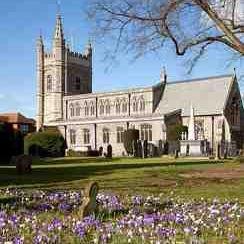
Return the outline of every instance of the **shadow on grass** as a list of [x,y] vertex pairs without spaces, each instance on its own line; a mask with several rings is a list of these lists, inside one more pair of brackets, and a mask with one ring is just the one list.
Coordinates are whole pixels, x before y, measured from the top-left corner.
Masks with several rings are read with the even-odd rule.
[[96,176],[104,176],[111,173],[116,170],[116,171],[121,170],[121,171],[131,169],[152,169],[156,167],[160,167],[164,168],[168,166],[188,166],[195,165],[212,164],[217,162],[213,161],[191,161],[191,162],[155,163],[150,163],[145,162],[141,163],[129,163],[107,164],[85,165],[73,166],[67,167],[67,164],[62,167],[53,167],[49,168],[41,167],[39,168],[37,167],[33,169],[31,174],[23,175],[18,175],[15,168],[4,168],[4,167],[0,169],[0,187],[13,186],[18,186],[23,187],[26,185],[55,184],[53,183],[69,182],[77,180],[88,179],[91,177],[96,179]]
[[51,158],[35,160],[33,164],[36,165],[47,165],[64,164],[68,165],[69,164],[82,164],[97,163],[112,162],[116,162],[121,160],[121,158],[112,158],[112,159],[101,157],[96,157],[98,158],[92,157],[83,157],[79,158],[75,157],[74,158],[70,157],[68,158],[63,158],[51,159]]

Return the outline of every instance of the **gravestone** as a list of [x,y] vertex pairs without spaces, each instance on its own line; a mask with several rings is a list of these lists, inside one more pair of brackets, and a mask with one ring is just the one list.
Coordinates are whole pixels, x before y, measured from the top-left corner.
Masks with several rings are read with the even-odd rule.
[[106,157],[108,158],[112,158],[112,146],[109,144],[107,147],[107,152]]
[[81,217],[82,218],[86,217],[95,213],[97,209],[97,204],[96,199],[99,189],[99,187],[97,183],[95,182],[90,182],[86,187],[84,191],[84,198],[81,206],[79,212],[79,214]]
[[103,146],[99,147],[99,156],[103,156],[103,147],[101,147]]
[[16,165],[16,169],[18,174],[23,174],[30,173],[32,169],[31,170],[32,161],[32,157],[28,155],[19,155],[17,156],[13,156],[11,160],[11,164],[12,163]]

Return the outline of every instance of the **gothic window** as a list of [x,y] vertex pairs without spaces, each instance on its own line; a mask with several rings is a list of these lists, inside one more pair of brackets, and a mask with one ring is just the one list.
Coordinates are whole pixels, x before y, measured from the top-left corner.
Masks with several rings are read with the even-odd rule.
[[84,104],[85,112],[85,116],[89,116],[89,108],[87,103],[86,100]]
[[99,110],[100,115],[103,115],[104,113],[104,105],[103,101],[100,103]]
[[52,90],[52,77],[53,76],[49,75],[47,77],[47,92],[51,92]]
[[80,77],[76,77],[75,82],[75,89],[78,91],[80,91],[81,87],[81,82]]
[[70,117],[74,117],[75,113],[74,106],[73,104],[70,104]]
[[90,105],[90,112],[91,116],[94,116],[95,114],[95,107],[93,102],[91,102]]
[[136,98],[133,98],[132,106],[133,108],[133,112],[137,112],[138,110],[138,100],[137,102]]
[[122,127],[117,127],[117,143],[123,143],[124,141],[124,128]]
[[84,137],[84,144],[90,144],[90,130],[88,129],[84,129],[83,133]]
[[123,113],[127,113],[127,101],[125,100],[123,100],[122,105],[122,111]]
[[106,114],[110,114],[110,101],[108,100],[106,100],[106,103],[105,108]]
[[109,133],[109,129],[105,128],[103,130],[103,143],[109,143],[110,137]]
[[76,143],[76,131],[72,129],[70,131],[70,143],[71,145],[75,145]]
[[152,141],[152,125],[148,124],[142,124],[141,127],[141,132],[140,130],[141,134],[141,140],[142,140]]
[[139,110],[142,111],[140,112],[145,111],[145,101],[143,97],[141,97],[139,101]]
[[76,116],[80,116],[81,109],[79,103],[76,103],[75,107],[76,115]]
[[119,98],[116,102],[116,106],[115,104],[116,110],[116,114],[120,114],[121,105],[120,102]]

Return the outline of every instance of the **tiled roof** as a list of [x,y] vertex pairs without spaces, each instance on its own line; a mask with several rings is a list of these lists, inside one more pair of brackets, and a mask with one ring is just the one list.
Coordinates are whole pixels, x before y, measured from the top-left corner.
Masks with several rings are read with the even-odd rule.
[[33,119],[27,118],[21,114],[19,113],[1,113],[0,116],[0,121],[11,123],[22,124],[35,124],[35,120]]
[[191,103],[195,111],[195,115],[203,115],[222,114],[228,95],[233,79],[232,75],[227,76],[223,76],[192,80],[171,83],[167,83],[162,97],[157,109],[161,114],[165,114],[178,109],[182,109],[182,116],[190,116],[190,109]]

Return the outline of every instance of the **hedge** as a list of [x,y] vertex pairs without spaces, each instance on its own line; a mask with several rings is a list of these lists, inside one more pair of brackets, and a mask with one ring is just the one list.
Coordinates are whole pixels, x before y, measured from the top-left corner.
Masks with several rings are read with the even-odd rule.
[[55,132],[46,131],[42,132],[37,132],[30,134],[26,136],[24,142],[24,146],[25,154],[42,157],[60,157],[65,155],[65,151],[66,145],[65,141],[62,135],[58,132]]

